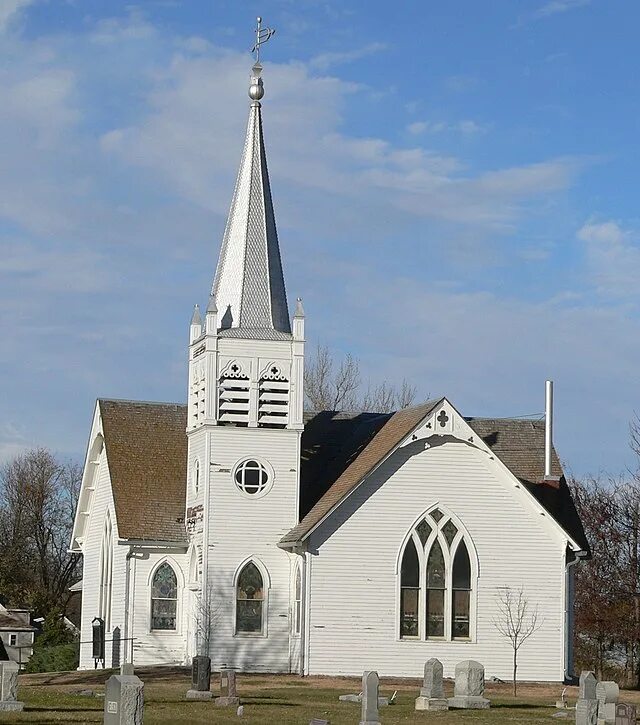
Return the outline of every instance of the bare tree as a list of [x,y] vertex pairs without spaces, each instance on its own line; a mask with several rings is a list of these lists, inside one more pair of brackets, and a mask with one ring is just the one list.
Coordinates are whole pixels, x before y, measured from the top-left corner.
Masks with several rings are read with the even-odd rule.
[[305,372],[305,384],[306,408],[315,411],[328,410],[390,412],[411,405],[416,397],[416,388],[403,379],[399,388],[385,381],[379,385],[373,386],[369,383],[363,393],[359,361],[348,353],[338,364],[328,346],[318,345],[314,356],[308,360]]
[[81,478],[81,468],[76,464],[59,462],[48,449],[37,448],[14,458],[0,469],[0,589],[16,603],[28,604],[44,615],[53,607],[64,609],[69,598],[68,588],[77,576],[79,562],[77,556],[67,552]]
[[499,589],[497,606],[498,614],[493,623],[499,633],[510,642],[513,652],[513,696],[517,696],[517,663],[518,653],[524,642],[536,632],[542,625],[542,621],[539,621],[537,606],[532,610],[522,588],[515,592],[509,587]]
[[217,596],[211,583],[204,592],[202,591],[197,592],[195,598],[195,608],[193,614],[195,627],[196,641],[196,651],[198,655],[211,656],[211,647],[212,639],[215,627],[220,623],[224,609],[219,596]]

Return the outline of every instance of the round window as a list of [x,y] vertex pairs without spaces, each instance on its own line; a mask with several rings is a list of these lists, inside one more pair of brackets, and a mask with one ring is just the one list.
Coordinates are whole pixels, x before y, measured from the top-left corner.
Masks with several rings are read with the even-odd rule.
[[235,481],[238,488],[245,493],[252,495],[260,494],[265,492],[270,483],[270,475],[265,465],[258,461],[253,459],[249,459],[240,463],[237,467],[235,473]]

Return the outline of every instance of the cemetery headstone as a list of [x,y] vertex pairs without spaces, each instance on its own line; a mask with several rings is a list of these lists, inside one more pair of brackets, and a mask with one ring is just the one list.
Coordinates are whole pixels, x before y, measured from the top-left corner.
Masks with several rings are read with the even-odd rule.
[[611,681],[597,682],[596,689],[596,698],[598,702],[598,723],[601,725],[615,725],[616,710],[616,706],[619,696],[619,688],[616,682]]
[[448,700],[449,706],[454,708],[471,709],[488,709],[490,706],[490,701],[484,697],[484,668],[482,664],[472,660],[467,660],[457,664],[455,670],[455,676],[454,697]]
[[211,661],[208,656],[198,655],[192,659],[192,687],[186,692],[186,699],[203,700],[207,700],[212,698],[214,694],[210,691],[211,669]]
[[233,706],[237,707],[240,703],[236,687],[236,673],[233,669],[222,668],[220,674],[221,696],[216,698],[215,703],[218,706]]
[[330,721],[325,719],[315,718],[314,718],[310,721],[309,725],[331,725]]
[[596,698],[596,693],[597,681],[595,675],[592,671],[582,671],[579,680],[579,697],[576,706],[576,725],[597,725],[598,700]]
[[24,703],[17,700],[17,688],[19,667],[18,663],[11,661],[0,661],[0,712],[14,711],[22,711],[24,707]]
[[576,725],[597,725],[598,721],[598,701],[594,699],[578,699],[576,706]]
[[133,663],[127,662],[123,662],[120,667],[120,675],[126,675],[130,676],[135,674],[134,667]]
[[142,725],[144,714],[144,684],[136,675],[113,675],[107,680],[105,693],[104,716],[104,725]]
[[379,678],[377,672],[373,671],[366,671],[363,673],[362,688],[362,701],[361,720],[359,725],[380,725],[378,709],[379,687]]
[[437,658],[432,658],[425,662],[423,684],[419,696],[415,702],[415,710],[448,710],[449,706],[448,701],[444,696],[443,679],[443,667],[441,662]]
[[637,725],[636,705],[625,704],[619,702],[616,706],[616,714],[615,725]]
[[587,700],[596,699],[596,694],[597,680],[593,671],[582,671],[579,680],[579,699],[585,699]]

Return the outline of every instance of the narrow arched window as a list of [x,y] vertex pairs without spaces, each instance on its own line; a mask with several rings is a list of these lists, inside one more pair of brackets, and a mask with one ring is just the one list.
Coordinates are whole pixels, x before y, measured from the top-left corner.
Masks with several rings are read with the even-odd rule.
[[414,541],[411,537],[406,545],[401,564],[401,598],[400,621],[400,633],[402,637],[417,637],[419,633],[419,608],[420,574],[419,558]]
[[302,612],[302,588],[301,567],[298,563],[296,567],[294,587],[295,587],[294,596],[295,596],[294,603],[294,634],[298,636],[301,632]]
[[426,609],[427,637],[445,637],[445,604],[446,582],[444,556],[440,544],[437,539],[432,546],[427,562],[426,573]]
[[465,542],[461,540],[456,551],[453,563],[452,586],[452,638],[468,638],[470,634],[470,604],[471,582],[471,566],[468,552]]
[[194,464],[193,475],[193,484],[194,492],[197,496],[200,486],[200,464],[198,459],[196,459]]
[[178,589],[176,573],[169,563],[165,562],[158,567],[153,577],[151,588],[151,630],[176,630]]
[[264,621],[264,602],[265,598],[263,577],[258,568],[253,562],[248,562],[241,571],[238,577],[236,591],[236,633],[262,633]]
[[105,631],[109,631],[111,622],[112,582],[113,556],[113,537],[111,519],[109,513],[107,512],[103,534],[100,559],[100,582],[99,605],[99,617],[104,620]]

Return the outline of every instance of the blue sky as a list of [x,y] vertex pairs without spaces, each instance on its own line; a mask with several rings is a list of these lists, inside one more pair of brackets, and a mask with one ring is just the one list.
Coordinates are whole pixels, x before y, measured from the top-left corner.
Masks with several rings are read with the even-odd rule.
[[638,280],[640,276],[640,223],[637,213],[639,85],[635,64],[640,5],[626,0],[456,0],[450,3],[275,0],[255,2],[121,2],[1,0],[0,5],[0,323],[0,459],[41,443],[65,456],[82,457],[95,397],[183,401],[186,388],[186,343],[192,304],[207,299],[245,132],[251,35],[257,13],[278,31],[265,49],[265,132],[289,298],[304,297],[310,347],[319,342],[359,357],[365,379],[412,380],[422,397],[446,394],[464,415],[515,416],[542,412],[545,377],[556,381],[556,442],[561,456],[576,473],[620,472],[634,462],[628,446],[628,423],[640,406]]

